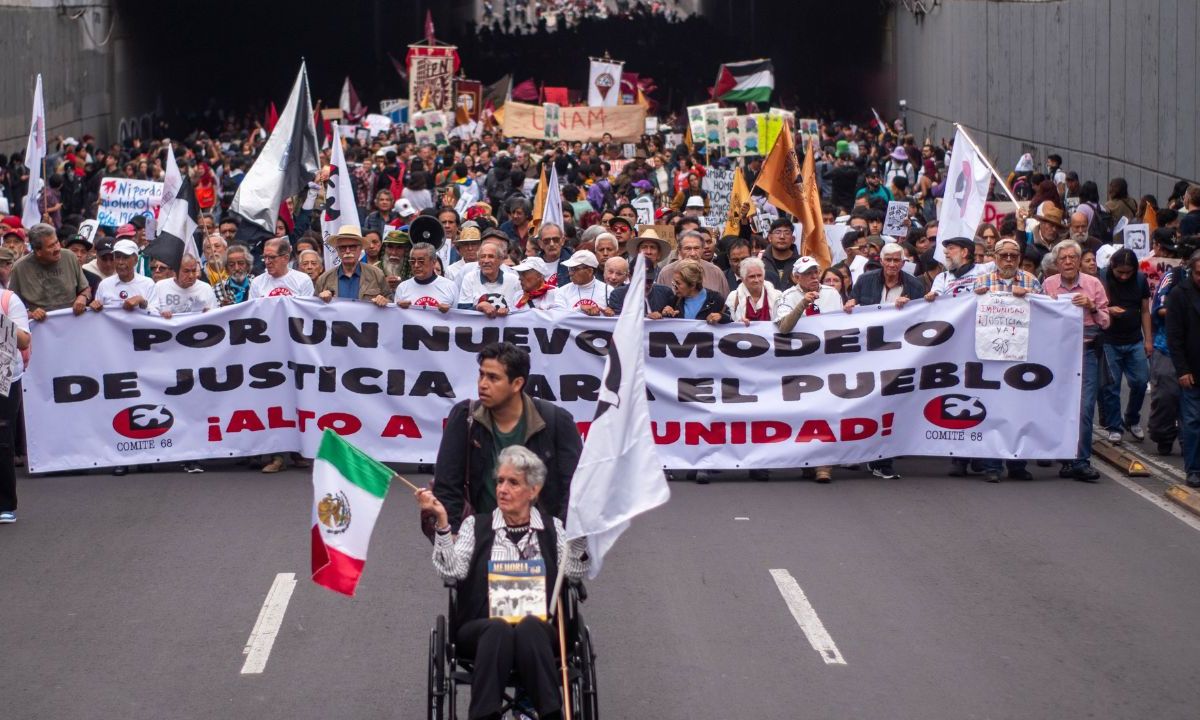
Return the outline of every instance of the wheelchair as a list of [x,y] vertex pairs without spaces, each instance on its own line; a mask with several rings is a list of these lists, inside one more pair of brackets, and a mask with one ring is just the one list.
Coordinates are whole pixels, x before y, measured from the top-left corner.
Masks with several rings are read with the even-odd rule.
[[[457,583],[445,582],[449,597],[448,613],[437,617],[429,638],[427,702],[429,720],[457,720],[458,686],[465,685],[469,691],[472,681],[473,665],[470,659],[456,655],[457,619]],[[579,605],[587,599],[586,590],[581,582],[565,579],[562,606],[566,643],[568,679],[572,720],[599,720],[598,700],[594,651],[590,631],[579,612]],[[515,689],[517,681],[515,669],[504,696],[502,716],[519,711]],[[555,643],[554,651],[557,662],[561,663],[558,644]],[[561,664],[556,672],[561,677]]]

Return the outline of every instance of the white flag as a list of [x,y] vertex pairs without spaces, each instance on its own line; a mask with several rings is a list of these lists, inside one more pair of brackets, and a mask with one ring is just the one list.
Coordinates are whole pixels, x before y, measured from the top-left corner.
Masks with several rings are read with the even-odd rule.
[[623,62],[591,59],[588,88],[588,106],[615,106],[619,104],[621,79],[623,67]]
[[550,172],[547,179],[546,198],[541,219],[541,227],[548,223],[553,223],[561,229],[564,225],[564,221],[561,202],[561,191],[558,184],[556,169],[553,163],[550,163]]
[[342,226],[348,225],[361,228],[357,205],[344,155],[341,136],[337,123],[333,123],[331,136],[335,139],[332,148],[329,177],[325,183],[325,201],[321,216],[322,235],[324,240],[324,262],[326,270],[341,264],[336,248],[331,246],[329,238],[337,233]]
[[942,244],[945,240],[956,237],[974,238],[976,230],[983,217],[991,178],[991,173],[985,160],[976,152],[972,143],[967,137],[963,129],[959,128],[956,133],[950,160],[947,169],[946,188],[938,216],[939,224],[934,257],[941,263],[945,263],[945,252]]
[[42,165],[47,153],[45,112],[43,98],[42,79],[40,73],[36,80],[33,102],[31,125],[28,138],[24,161],[29,171],[29,178],[22,213],[22,223],[27,229],[41,222],[42,216],[38,201],[42,183]]
[[182,178],[173,149],[173,142],[167,141],[168,153],[164,170],[163,189],[160,204],[160,208],[166,208],[177,196],[182,185]]
[[[626,302],[622,310],[609,345],[596,415],[590,427],[571,486],[566,533],[568,539],[587,537],[590,560],[589,578],[598,576],[605,555],[635,516],[666,503],[670,492],[652,436],[645,381],[644,308],[642,302]],[[629,287],[638,291],[645,286],[646,260],[638,254]]]

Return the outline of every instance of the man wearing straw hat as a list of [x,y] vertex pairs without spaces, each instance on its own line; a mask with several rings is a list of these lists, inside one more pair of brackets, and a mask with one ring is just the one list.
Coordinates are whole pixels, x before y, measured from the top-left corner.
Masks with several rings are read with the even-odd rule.
[[335,297],[352,300],[367,299],[382,308],[388,304],[389,288],[383,270],[371,264],[361,262],[363,237],[358,226],[344,225],[328,241],[336,248],[341,264],[324,272],[315,283],[315,294],[327,303]]

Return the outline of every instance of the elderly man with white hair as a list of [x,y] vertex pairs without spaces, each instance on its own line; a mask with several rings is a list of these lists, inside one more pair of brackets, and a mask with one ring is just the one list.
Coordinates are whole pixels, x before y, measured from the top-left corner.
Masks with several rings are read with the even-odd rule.
[[594,253],[601,264],[606,266],[608,260],[615,257],[619,257],[620,247],[617,238],[611,232],[603,231],[595,236],[594,243]]
[[861,305],[893,304],[898,308],[903,308],[911,299],[924,296],[924,286],[921,280],[903,270],[904,258],[904,250],[898,243],[888,242],[880,250],[879,257],[882,268],[863,273],[854,284],[851,293],[851,298],[845,305],[846,312],[851,312],[854,306]]
[[615,289],[624,285],[628,282],[630,271],[628,261],[624,258],[620,256],[611,256],[602,263],[604,268],[603,277],[604,281],[611,289]]
[[1077,455],[1073,462],[1063,464],[1060,476],[1086,482],[1097,482],[1100,476],[1090,463],[1092,444],[1093,421],[1099,388],[1100,361],[1105,363],[1102,346],[1096,341],[1101,331],[1110,327],[1110,318],[1106,288],[1099,279],[1081,271],[1082,249],[1074,240],[1065,240],[1056,244],[1051,251],[1058,274],[1045,279],[1045,292],[1052,297],[1070,297],[1072,304],[1082,309],[1083,321],[1083,366],[1081,407]]
[[1035,276],[1019,268],[1022,256],[1022,246],[1013,238],[1001,238],[994,246],[993,255],[995,266],[991,272],[978,276],[975,281],[974,292],[981,295],[990,292],[1010,292],[1018,298],[1030,293],[1041,294],[1043,290],[1041,284]]

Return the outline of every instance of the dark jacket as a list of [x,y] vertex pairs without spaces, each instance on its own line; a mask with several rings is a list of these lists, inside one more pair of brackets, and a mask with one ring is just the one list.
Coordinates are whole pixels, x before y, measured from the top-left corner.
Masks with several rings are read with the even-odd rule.
[[[883,296],[883,271],[881,269],[869,271],[861,275],[853,287],[850,296],[859,305],[879,305]],[[901,270],[900,274],[903,287],[903,295],[911,299],[922,298],[925,292],[923,283],[917,278]]]
[[[654,283],[649,294],[644,296],[644,301],[648,306],[648,312],[660,312],[674,300],[674,294],[670,287]],[[627,283],[613,290],[609,295],[608,300],[609,308],[619,314],[622,310],[624,301],[630,287]]]
[[[456,532],[463,518],[464,501],[469,500],[475,512],[490,512],[496,508],[487,506],[484,482],[494,483],[494,455],[493,425],[490,412],[478,401],[464,400],[452,407],[444,428],[434,473],[434,494],[446,509],[451,526]],[[537,504],[542,511],[565,521],[571,479],[576,469],[582,448],[579,430],[569,412],[548,402],[524,394],[526,437],[522,445],[537,454],[547,466],[547,476]]]
[[[722,315],[721,323],[727,323],[731,322],[728,308],[723,297],[717,292],[710,290],[705,290],[705,299],[696,318],[694,319],[705,320],[711,313],[718,313]],[[684,306],[684,299],[676,295],[670,304],[683,318]]]
[[[769,248],[762,256],[765,273],[765,279],[773,284],[781,292],[786,290],[792,286],[792,270],[797,260],[801,257],[794,249],[790,258],[781,261],[774,258],[772,252]],[[730,287],[735,289],[739,283],[734,283]]]
[[1172,361],[1175,367],[1177,376],[1192,374],[1194,379],[1200,371],[1200,291],[1185,268],[1175,287],[1166,298],[1166,335]]
[[[475,514],[474,538],[475,542],[467,577],[458,583],[459,625],[470,620],[488,618],[488,569],[496,533],[492,528],[492,512]],[[548,600],[553,594],[553,580],[557,575],[558,558],[557,545],[557,532],[551,517],[542,512],[543,530],[536,532],[540,552],[545,565],[545,594]],[[539,511],[535,507],[530,513]]]

